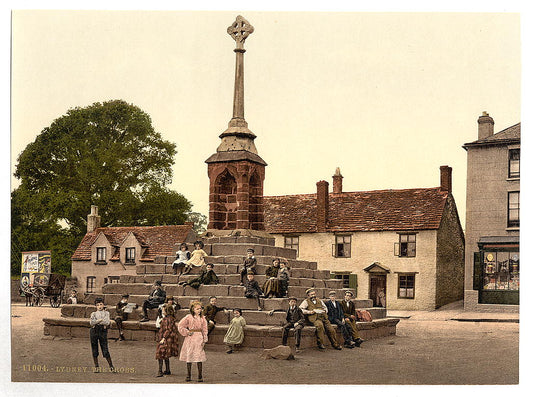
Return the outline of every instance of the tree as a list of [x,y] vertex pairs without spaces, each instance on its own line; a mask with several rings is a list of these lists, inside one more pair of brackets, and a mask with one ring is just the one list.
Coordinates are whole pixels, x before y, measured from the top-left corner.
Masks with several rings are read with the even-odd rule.
[[207,216],[197,212],[190,212],[187,216],[187,221],[192,222],[194,223],[193,228],[194,231],[199,235],[203,233],[208,229],[206,229],[207,223]]
[[[12,195],[13,211],[18,211],[18,215],[13,217],[12,230],[18,237],[25,236],[19,244],[27,247],[28,233],[41,236],[33,244],[51,243],[51,236],[73,239],[77,245],[86,230],[86,218],[91,205],[97,205],[102,219],[102,226],[124,226],[178,224],[185,221],[192,205],[184,196],[165,187],[172,179],[172,167],[176,150],[175,144],[165,140],[154,130],[149,115],[137,107],[119,99],[107,102],[94,104],[84,108],[73,108],[42,131],[33,142],[28,145],[18,158],[15,175],[22,182]],[[46,245],[38,249],[47,249]],[[75,250],[75,245],[69,248]]]

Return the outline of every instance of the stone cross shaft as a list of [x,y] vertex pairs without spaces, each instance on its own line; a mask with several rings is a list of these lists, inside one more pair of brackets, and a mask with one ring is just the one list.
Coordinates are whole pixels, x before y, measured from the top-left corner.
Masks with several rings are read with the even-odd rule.
[[246,50],[243,47],[245,40],[254,30],[253,26],[245,19],[239,15],[233,24],[228,27],[227,32],[236,42],[237,46],[234,50],[236,53],[236,60],[235,81],[234,92],[233,117],[230,122],[230,126],[241,126],[246,127],[246,123],[244,120],[244,62],[243,55]]

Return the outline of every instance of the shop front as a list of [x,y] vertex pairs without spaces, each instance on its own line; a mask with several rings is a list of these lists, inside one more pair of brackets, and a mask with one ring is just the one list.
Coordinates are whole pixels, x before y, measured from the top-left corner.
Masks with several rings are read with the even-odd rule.
[[519,305],[519,283],[520,269],[519,236],[506,236],[504,237],[481,237],[478,243],[479,252],[475,253],[474,264],[474,289],[478,289],[478,303],[487,304],[500,304]]

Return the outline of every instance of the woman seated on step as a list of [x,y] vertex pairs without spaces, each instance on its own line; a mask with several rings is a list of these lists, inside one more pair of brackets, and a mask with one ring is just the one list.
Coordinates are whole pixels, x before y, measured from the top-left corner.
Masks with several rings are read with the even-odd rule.
[[280,286],[278,277],[278,273],[280,269],[280,258],[274,258],[271,264],[266,270],[265,274],[266,276],[266,280],[264,284],[262,289],[266,298],[269,298],[273,296],[278,297],[280,294]]

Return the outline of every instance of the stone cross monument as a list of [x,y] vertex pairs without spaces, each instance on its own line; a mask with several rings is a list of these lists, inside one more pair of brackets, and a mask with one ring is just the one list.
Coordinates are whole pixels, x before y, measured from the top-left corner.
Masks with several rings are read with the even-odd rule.
[[208,229],[223,230],[245,229],[264,230],[263,189],[266,162],[259,156],[254,143],[256,136],[249,128],[244,116],[244,41],[254,30],[253,26],[241,16],[237,16],[236,20],[227,30],[228,34],[236,41],[236,61],[233,112],[233,116],[228,124],[228,128],[220,135],[221,141],[215,153],[206,160],[210,182],[209,205],[209,220]]

